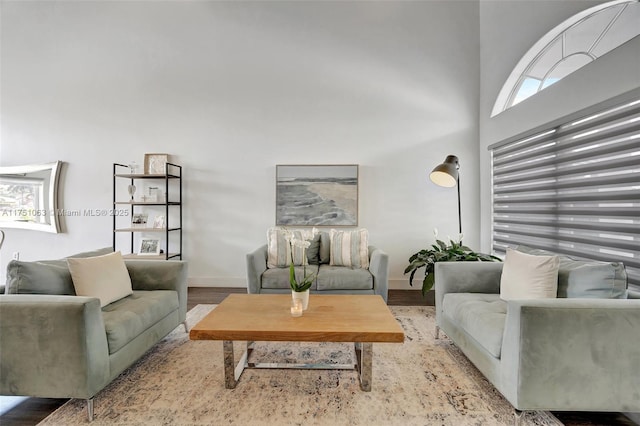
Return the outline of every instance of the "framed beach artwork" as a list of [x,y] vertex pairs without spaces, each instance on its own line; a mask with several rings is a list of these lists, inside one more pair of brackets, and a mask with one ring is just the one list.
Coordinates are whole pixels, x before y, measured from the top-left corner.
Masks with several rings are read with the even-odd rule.
[[276,225],[283,226],[358,226],[358,165],[276,165]]

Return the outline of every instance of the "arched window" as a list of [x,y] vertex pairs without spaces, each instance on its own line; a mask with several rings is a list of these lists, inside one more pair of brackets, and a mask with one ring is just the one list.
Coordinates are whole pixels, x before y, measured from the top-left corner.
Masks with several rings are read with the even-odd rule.
[[636,0],[615,0],[588,9],[571,17],[545,35],[523,56],[506,81],[498,96],[491,115],[492,117],[553,84],[573,72],[640,34],[640,2]]

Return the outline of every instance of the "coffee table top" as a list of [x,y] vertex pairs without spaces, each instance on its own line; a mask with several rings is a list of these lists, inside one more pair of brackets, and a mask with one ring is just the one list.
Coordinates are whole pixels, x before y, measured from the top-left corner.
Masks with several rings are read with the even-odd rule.
[[292,317],[290,313],[291,294],[231,294],[194,327],[190,331],[190,340],[237,340],[260,341],[367,342],[382,342],[403,343],[404,333],[380,295],[325,295],[311,294],[308,308],[301,317]]

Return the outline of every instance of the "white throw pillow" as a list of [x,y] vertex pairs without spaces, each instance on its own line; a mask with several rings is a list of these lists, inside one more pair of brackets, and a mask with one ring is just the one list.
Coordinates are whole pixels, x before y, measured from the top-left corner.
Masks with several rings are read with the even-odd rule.
[[121,253],[118,251],[107,255],[84,258],[68,258],[67,262],[77,296],[86,296],[99,298],[102,307],[127,296],[133,293],[131,280],[127,269],[123,259]]
[[504,262],[500,285],[500,296],[502,300],[525,299],[557,298],[559,256],[542,256],[525,254],[513,249],[507,249],[506,257]]
[[369,269],[368,244],[368,231],[365,229],[361,229],[349,231],[343,231],[332,229],[330,232],[330,265],[339,266],[343,266],[366,269]]

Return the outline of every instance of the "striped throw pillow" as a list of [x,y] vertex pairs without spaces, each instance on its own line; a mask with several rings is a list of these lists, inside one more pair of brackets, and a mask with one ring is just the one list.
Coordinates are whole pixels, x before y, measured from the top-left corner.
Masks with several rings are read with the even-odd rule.
[[330,265],[339,266],[344,266],[357,268],[368,269],[369,265],[368,250],[368,230],[362,229],[347,231],[336,230],[332,229],[330,232]]
[[[292,252],[289,240],[292,237],[299,240],[309,240],[313,239],[316,230],[289,230],[275,227],[269,229],[267,233],[268,248],[267,264],[267,268],[287,267],[291,264],[292,258]],[[293,246],[293,263],[295,266],[308,265],[308,260],[303,248],[298,246]]]

